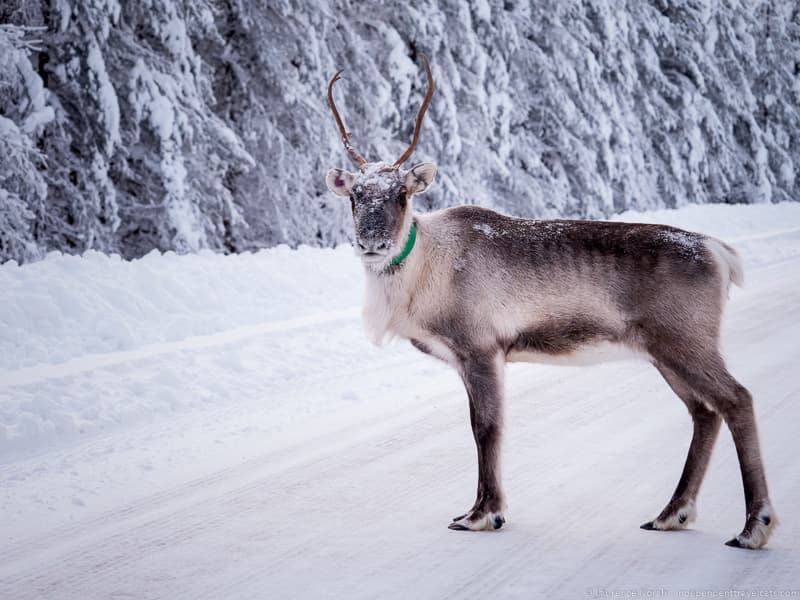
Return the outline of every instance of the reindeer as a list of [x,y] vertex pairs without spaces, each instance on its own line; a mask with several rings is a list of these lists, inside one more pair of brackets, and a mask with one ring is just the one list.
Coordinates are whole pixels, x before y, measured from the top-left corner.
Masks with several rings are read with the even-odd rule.
[[742,532],[725,544],[743,548],[764,547],[776,523],[762,464],[751,395],[729,372],[720,353],[720,323],[730,284],[742,285],[742,265],[735,250],[716,238],[661,225],[571,220],[536,220],[512,218],[478,206],[461,206],[424,214],[412,212],[413,197],[426,191],[433,183],[437,168],[433,163],[419,163],[406,170],[401,167],[413,153],[436,85],[427,58],[422,56],[429,86],[417,116],[411,144],[395,163],[367,162],[354,148],[334,102],[333,88],[342,71],[337,72],[328,84],[328,101],[347,153],[358,166],[358,173],[334,167],[326,175],[327,186],[334,194],[350,199],[355,232],[355,249],[366,271],[366,294],[363,316],[366,330],[375,344],[392,337],[406,338],[419,350],[451,364],[460,374],[468,395],[470,419],[478,456],[478,494],[471,508],[448,525],[453,530],[495,530],[505,523],[499,456],[503,421],[503,377],[505,362],[580,361],[587,350],[619,348],[651,362],[686,406],[693,420],[693,435],[682,474],[670,501],[656,518],[640,526],[648,531],[683,529],[696,518],[695,500],[723,419],[731,431],[741,469],[747,516]]

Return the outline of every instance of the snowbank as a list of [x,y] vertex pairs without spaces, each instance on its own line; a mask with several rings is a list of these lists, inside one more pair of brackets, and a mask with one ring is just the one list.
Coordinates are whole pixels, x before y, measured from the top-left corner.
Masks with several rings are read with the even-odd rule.
[[0,380],[5,370],[64,361],[79,355],[127,350],[147,344],[180,340],[190,336],[205,335],[240,326],[299,317],[324,310],[335,310],[354,305],[359,297],[360,267],[348,245],[334,250],[303,247],[296,251],[282,246],[252,254],[222,256],[206,250],[194,255],[161,254],[155,251],[132,262],[90,251],[81,257],[51,253],[42,261],[20,267],[11,262],[0,266]]
[[[206,335],[243,326],[298,318],[326,311],[335,311],[360,305],[361,269],[349,246],[341,246],[334,250],[303,247],[296,251],[283,246],[258,252],[225,256],[206,251],[193,255],[153,252],[140,259],[130,261],[89,251],[81,257],[51,253],[41,262],[20,267],[12,262],[0,266],[0,383],[4,371],[37,365],[58,363],[82,355],[130,350],[146,344],[178,341],[191,336]],[[614,220],[665,223],[714,235],[746,250],[752,244],[758,244],[765,235],[786,230],[789,236],[800,224],[800,204],[784,203],[773,205],[691,205],[681,209],[617,214]],[[786,250],[782,245],[766,244],[766,248],[745,257],[752,264],[774,259]]]
[[[392,389],[397,382],[389,369],[401,364],[404,377],[414,373],[425,380],[426,395],[438,385],[457,385],[455,374],[401,344],[376,351],[365,338],[359,320],[362,280],[361,266],[348,246],[331,249],[278,247],[253,254],[219,255],[207,251],[194,255],[152,253],[131,262],[89,251],[81,257],[51,253],[45,260],[20,267],[12,263],[0,265],[0,463],[13,455],[28,454],[75,439],[198,410],[224,411],[234,406],[250,428],[257,412],[265,433],[309,417],[335,413],[346,407],[358,406],[359,414],[409,402],[408,395]],[[800,256],[800,203],[773,205],[696,205],[673,211],[621,214],[618,220],[666,223],[715,235],[734,244],[743,254],[746,270]]]

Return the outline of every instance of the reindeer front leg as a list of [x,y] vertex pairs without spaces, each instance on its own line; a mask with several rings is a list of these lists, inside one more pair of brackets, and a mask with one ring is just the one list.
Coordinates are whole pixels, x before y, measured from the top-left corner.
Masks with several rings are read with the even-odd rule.
[[488,353],[471,355],[461,361],[460,370],[469,399],[471,424],[478,454],[478,479],[477,498],[472,508],[465,514],[455,518],[448,528],[456,530],[490,530],[499,529],[506,522],[503,513],[505,506],[500,479],[500,449],[502,428],[503,398],[503,389],[502,385],[504,362],[501,354]]

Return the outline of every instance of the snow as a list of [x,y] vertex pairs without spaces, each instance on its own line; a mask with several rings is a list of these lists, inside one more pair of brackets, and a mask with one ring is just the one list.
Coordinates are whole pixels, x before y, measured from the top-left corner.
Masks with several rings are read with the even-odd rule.
[[[363,172],[359,174],[357,179],[356,188],[369,187],[381,192],[385,192],[395,186],[398,174],[392,170],[389,164],[381,162],[375,163],[367,163],[364,167]],[[387,170],[391,172],[386,173]]]
[[722,343],[732,371],[753,391],[773,501],[782,522],[765,552],[728,549],[721,543],[739,531],[744,515],[738,467],[729,435],[722,435],[699,500],[699,516],[689,532],[644,532],[637,527],[661,510],[677,480],[692,430],[684,407],[649,365],[631,361],[587,368],[510,364],[503,473],[510,507],[507,524],[499,533],[457,533],[445,526],[473,501],[476,464],[465,394],[454,371],[402,343],[375,349],[365,338],[359,319],[363,272],[351,249],[278,248],[240,255],[152,253],[131,262],[93,252],[77,257],[52,253],[36,264],[0,264],[0,575],[0,597],[19,598],[317,598],[465,598],[606,597],[636,590],[668,590],[667,598],[698,590],[796,590],[799,481],[795,453],[800,383],[795,373],[800,332],[800,204],[706,206],[619,215],[621,221],[661,222],[718,236],[741,251],[748,286],[731,290]]
[[492,238],[495,236],[495,232],[493,228],[489,224],[483,223],[477,223],[473,225],[473,229],[481,233],[488,238]]
[[27,116],[23,124],[23,131],[28,132],[39,130],[55,118],[55,114],[52,107],[47,106],[36,112],[33,112]]
[[120,111],[115,90],[109,78],[100,48],[96,43],[91,43],[87,56],[87,62],[91,75],[91,84],[96,87],[96,96],[100,105],[100,110],[106,130],[106,154],[110,156],[114,149],[114,144],[121,144],[120,129]]
[[681,231],[666,231],[661,233],[661,238],[676,245],[681,249],[681,254],[685,256],[690,256],[696,259],[701,258],[702,237],[689,232]]
[[57,363],[88,353],[106,353],[215,333],[238,327],[293,318],[323,310],[337,310],[352,305],[361,270],[348,246],[325,250],[305,247],[296,252],[282,246],[254,254],[216,255],[208,251],[193,255],[162,254],[154,251],[140,259],[129,261],[91,251],[80,257],[51,252],[43,261],[22,267],[9,263],[0,266],[0,304],[5,308],[0,323],[0,382],[8,370]]

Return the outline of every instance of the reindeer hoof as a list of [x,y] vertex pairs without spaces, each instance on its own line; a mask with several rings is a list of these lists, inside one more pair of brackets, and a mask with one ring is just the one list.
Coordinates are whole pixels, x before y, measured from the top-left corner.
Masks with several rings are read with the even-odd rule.
[[690,501],[682,503],[677,503],[672,500],[657,518],[641,525],[640,528],[646,530],[661,531],[685,529],[696,517],[696,509],[694,501]]
[[766,545],[770,537],[772,532],[778,521],[770,505],[767,503],[759,510],[752,512],[747,521],[743,530],[739,535],[725,543],[727,546],[746,549],[759,549]]
[[752,550],[756,550],[762,548],[767,542],[769,533],[759,533],[761,534],[747,536],[743,534],[725,542],[725,545],[731,547]]
[[744,549],[753,550],[760,549],[766,542],[766,540],[754,539],[740,535],[725,542],[725,545],[730,547]]
[[505,517],[499,512],[491,512],[473,511],[455,519],[453,522],[448,525],[448,529],[462,531],[468,530],[471,531],[496,530],[501,528],[505,523]]
[[733,538],[733,539],[726,541],[725,544],[727,546],[739,548],[743,547],[739,541],[738,538]]
[[751,511],[746,522],[743,530],[739,535],[725,543],[729,547],[748,549],[758,549],[764,547],[767,543],[778,521],[770,504],[767,500],[761,507],[755,510]]

